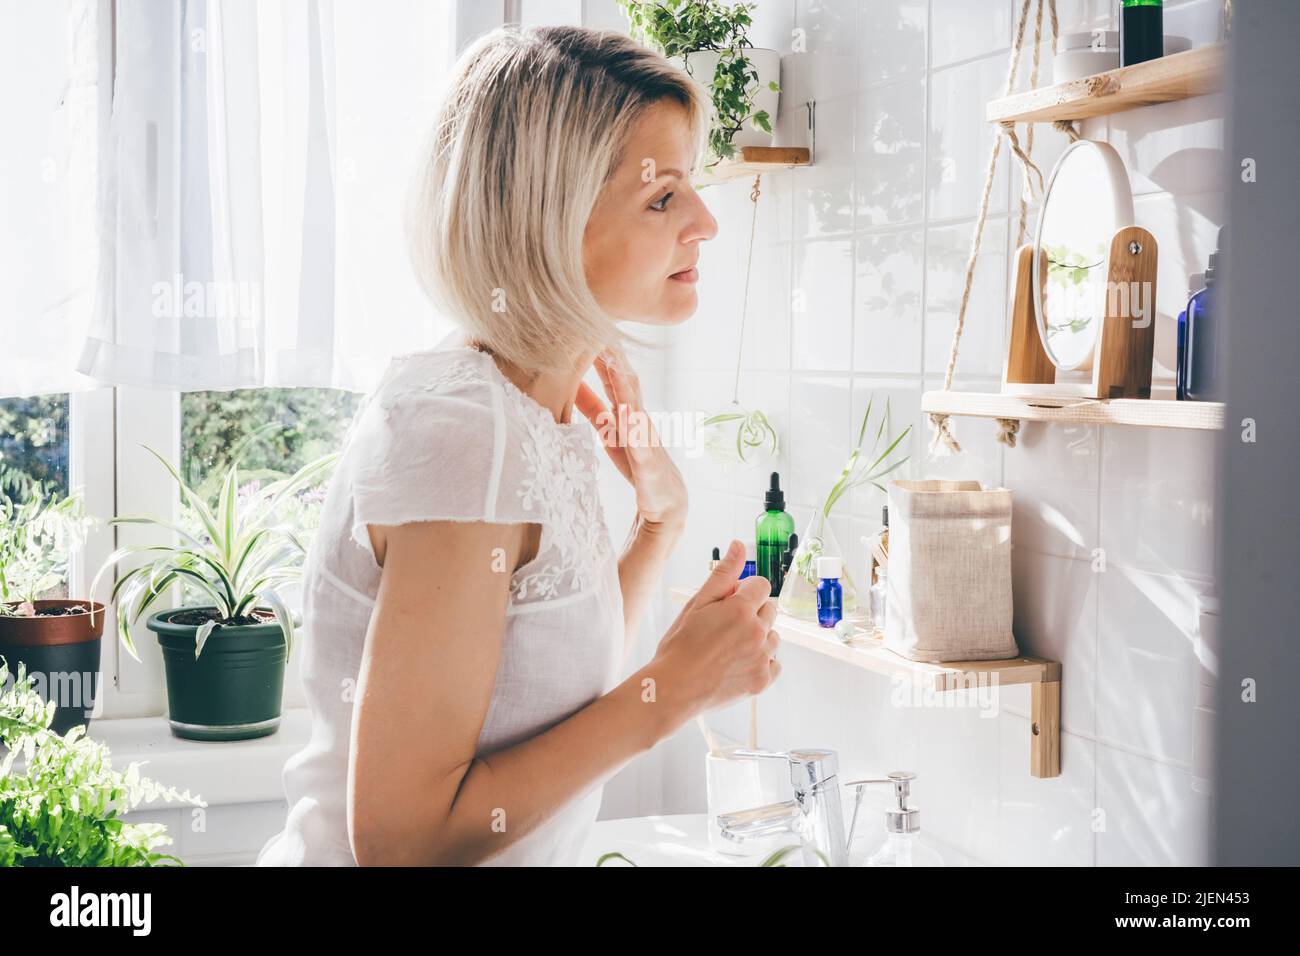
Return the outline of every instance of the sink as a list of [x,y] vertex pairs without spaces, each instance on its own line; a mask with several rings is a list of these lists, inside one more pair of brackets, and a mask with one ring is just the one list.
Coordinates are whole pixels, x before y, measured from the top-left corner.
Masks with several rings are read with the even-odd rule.
[[[594,823],[579,862],[583,866],[592,866],[603,855],[610,852],[620,852],[639,866],[756,866],[762,858],[732,856],[719,853],[710,846],[707,833],[707,813],[696,813],[599,820]],[[605,866],[627,866],[625,862],[615,859],[607,862]],[[796,866],[799,862],[796,853],[789,862]]]
[[[618,851],[639,866],[703,866],[756,867],[768,854],[744,857],[718,853],[709,844],[706,813],[696,813],[599,820],[594,823],[579,860],[579,866],[593,866],[603,854]],[[872,831],[855,840],[850,856],[851,866],[861,866],[880,838]],[[950,845],[938,842],[927,836],[927,842],[941,850],[948,866],[977,866],[977,862]],[[782,861],[787,867],[803,866],[800,853],[792,853]],[[797,842],[792,834],[785,834],[777,845],[789,845]],[[623,860],[614,859],[606,862],[605,866],[628,866]]]

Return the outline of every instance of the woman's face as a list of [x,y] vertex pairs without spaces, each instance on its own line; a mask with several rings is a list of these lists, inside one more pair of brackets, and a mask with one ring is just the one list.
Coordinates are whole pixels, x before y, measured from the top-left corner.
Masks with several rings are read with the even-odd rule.
[[657,324],[678,324],[693,314],[697,305],[696,283],[700,241],[713,238],[718,226],[689,181],[690,133],[685,108],[667,99],[648,109],[632,132],[622,161],[601,193],[584,233],[584,267],[588,284],[596,300],[615,320]]

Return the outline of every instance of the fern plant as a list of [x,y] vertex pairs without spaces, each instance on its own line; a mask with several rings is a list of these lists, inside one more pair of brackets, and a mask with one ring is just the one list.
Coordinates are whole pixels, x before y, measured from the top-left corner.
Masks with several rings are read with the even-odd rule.
[[262,433],[260,429],[239,445],[224,476],[215,506],[210,506],[180,475],[172,463],[152,448],[144,446],[165,467],[179,487],[184,504],[202,527],[201,534],[164,518],[148,515],[126,515],[111,519],[110,523],[151,525],[176,535],[180,543],[167,545],[130,545],[117,549],[105,560],[92,586],[92,594],[104,574],[130,555],[148,555],[150,560],[125,572],[115,582],[109,599],[115,604],[118,636],[132,657],[139,658],[130,636],[130,627],[175,584],[186,584],[212,601],[216,615],[196,627],[196,660],[215,627],[261,623],[259,602],[265,602],[285,635],[286,657],[291,653],[295,630],[294,619],[280,591],[300,579],[306,546],[298,530],[282,514],[296,494],[321,478],[338,457],[335,452],[314,460],[289,477],[269,483],[241,496],[238,463],[241,452]]
[[[113,770],[108,746],[85,736],[84,726],[76,726],[62,737],[50,729],[56,705],[41,698],[21,664],[13,682],[7,664],[0,659],[0,743],[7,751],[0,763],[0,866],[99,866],[124,867],[184,865],[180,859],[159,849],[173,842],[162,823],[126,823],[121,814],[159,799],[204,808],[208,806],[200,797],[163,786],[140,774],[140,763],[130,763],[125,772]],[[21,755],[24,766],[16,768]]]

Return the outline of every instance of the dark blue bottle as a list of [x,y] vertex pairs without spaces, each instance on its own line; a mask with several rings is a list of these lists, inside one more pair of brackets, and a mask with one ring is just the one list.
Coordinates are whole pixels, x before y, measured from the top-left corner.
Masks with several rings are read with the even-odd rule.
[[1219,261],[1224,252],[1224,230],[1220,229],[1218,248],[1210,257],[1205,279],[1206,287],[1189,300],[1187,312],[1185,347],[1186,372],[1184,393],[1187,400],[1200,401],[1219,401],[1220,387],[1217,354],[1217,342],[1220,331],[1217,327],[1217,277],[1221,267]]
[[756,552],[755,545],[751,542],[746,542],[746,560],[743,566],[739,579],[742,580],[757,573]]
[[[1187,306],[1179,314],[1177,320],[1177,344],[1175,374],[1176,378],[1176,400],[1186,400],[1186,381],[1187,371],[1186,348],[1186,330]],[[1188,299],[1189,304],[1192,297],[1205,287],[1204,274],[1195,274],[1190,277]]]
[[819,581],[816,593],[819,626],[833,629],[842,618],[842,589],[839,579],[842,572],[841,558],[833,556],[825,556],[817,558],[817,573]]

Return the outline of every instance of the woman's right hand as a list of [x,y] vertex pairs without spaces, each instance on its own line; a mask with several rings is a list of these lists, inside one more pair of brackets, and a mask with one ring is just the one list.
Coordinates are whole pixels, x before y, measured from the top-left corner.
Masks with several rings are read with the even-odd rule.
[[685,709],[687,718],[728,704],[741,697],[760,693],[778,677],[782,666],[775,658],[780,639],[772,626],[777,613],[777,601],[770,597],[771,582],[757,575],[738,581],[744,562],[744,547],[736,539],[695,595],[687,603],[659,643],[654,664],[673,676],[673,693]]

